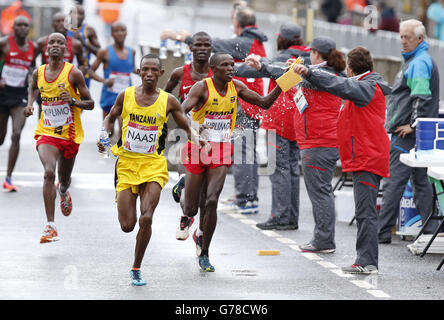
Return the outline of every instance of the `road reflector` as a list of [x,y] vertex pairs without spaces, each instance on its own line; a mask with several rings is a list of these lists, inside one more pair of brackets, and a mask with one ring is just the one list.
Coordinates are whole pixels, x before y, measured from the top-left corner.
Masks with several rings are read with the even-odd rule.
[[280,250],[257,250],[257,254],[260,255],[280,255]]

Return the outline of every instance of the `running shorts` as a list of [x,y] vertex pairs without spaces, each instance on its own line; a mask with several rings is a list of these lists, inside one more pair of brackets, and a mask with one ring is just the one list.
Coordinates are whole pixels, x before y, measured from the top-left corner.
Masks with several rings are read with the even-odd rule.
[[28,100],[27,94],[21,95],[12,94],[8,95],[2,92],[1,94],[0,92],[0,113],[3,114],[8,114],[10,113],[10,109],[12,109],[16,107],[26,107],[27,105],[27,98]]
[[115,177],[116,201],[117,199],[117,194],[122,191],[131,188],[132,193],[139,194],[140,191],[139,186],[144,183],[151,182],[157,182],[160,186],[162,190],[168,181],[168,171],[166,158],[162,157],[156,159],[148,158],[131,158],[120,156],[116,162]]
[[210,142],[211,148],[210,152],[207,154],[205,148],[200,148],[196,145],[189,142],[182,148],[181,157],[182,162],[184,166],[190,173],[195,174],[199,174],[203,173],[206,169],[210,169],[225,165],[229,168],[233,163],[232,159],[233,153],[233,145],[229,142]]
[[68,140],[47,136],[42,135],[37,138],[36,150],[37,149],[38,151],[38,147],[43,144],[47,144],[52,145],[56,147],[63,153],[63,157],[66,159],[71,159],[75,157],[77,155],[79,148],[80,145],[71,140]]

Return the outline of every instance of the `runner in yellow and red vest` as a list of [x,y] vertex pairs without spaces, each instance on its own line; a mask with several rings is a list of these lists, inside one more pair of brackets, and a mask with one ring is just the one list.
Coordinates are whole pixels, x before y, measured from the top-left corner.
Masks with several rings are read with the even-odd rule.
[[[28,98],[28,105],[24,111],[26,118],[34,113],[33,103],[40,91],[42,102],[42,110],[37,128],[35,132],[35,138],[37,142],[36,148],[44,168],[43,194],[46,214],[48,223],[39,242],[45,243],[59,240],[57,229],[54,222],[56,193],[58,192],[61,198],[60,206],[62,213],[66,216],[70,215],[72,208],[72,200],[68,189],[71,182],[71,175],[80,143],[82,142],[84,136],[80,116],[81,110],[90,110],[94,109],[94,103],[87,88],[81,71],[71,64],[64,61],[64,55],[66,48],[66,39],[63,34],[54,33],[49,36],[47,47],[50,59],[49,63],[41,66],[32,73],[32,84],[29,89]],[[55,186],[55,174],[56,166],[58,166],[58,176],[59,180]]]
[[[206,195],[205,201],[204,218],[202,248],[199,258],[199,264],[202,271],[214,272],[214,268],[209,262],[209,246],[216,227],[217,215],[217,203],[222,190],[228,169],[232,164],[233,147],[230,141],[236,123],[237,111],[237,100],[240,98],[263,109],[268,109],[278,97],[281,91],[278,86],[268,95],[263,97],[248,88],[245,84],[238,80],[233,80],[234,72],[234,61],[231,55],[224,53],[215,53],[210,59],[210,66],[213,76],[200,81],[193,86],[182,106],[185,113],[192,111],[192,126],[199,127],[199,132],[206,136],[211,146],[210,150],[204,149],[189,141],[182,151],[182,161],[187,171],[186,175],[185,202],[179,228],[176,233],[176,238],[184,239],[188,237],[190,226],[198,210],[201,192]],[[206,190],[201,190],[203,178],[207,180]]]
[[[142,261],[152,233],[152,222],[154,211],[159,201],[161,192],[168,180],[167,162],[163,154],[165,146],[166,133],[166,124],[170,113],[180,129],[185,130],[188,138],[194,140],[188,123],[178,100],[172,95],[162,90],[157,87],[158,79],[164,73],[159,56],[148,54],[142,58],[138,72],[142,81],[142,85],[129,87],[118,95],[114,104],[109,113],[104,120],[104,128],[109,134],[115,121],[118,117],[122,118],[121,138],[117,144],[110,150],[119,157],[116,163],[116,198],[119,220],[121,228],[124,232],[132,232],[137,222],[137,199],[140,195],[140,206],[139,229],[136,242],[135,256],[132,269],[130,271],[130,277],[133,285],[138,286],[146,285],[146,281],[142,277],[140,269]],[[98,142],[99,152],[105,151],[103,143]],[[204,146],[205,142],[195,142]]]

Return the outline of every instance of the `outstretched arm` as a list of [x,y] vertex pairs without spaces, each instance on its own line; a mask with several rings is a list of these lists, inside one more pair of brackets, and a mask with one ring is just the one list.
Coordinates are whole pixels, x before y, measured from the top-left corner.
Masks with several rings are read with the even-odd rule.
[[282,91],[280,87],[276,86],[267,96],[262,96],[255,92],[251,90],[243,83],[237,80],[233,80],[235,84],[239,97],[247,102],[255,105],[263,109],[269,109],[273,105],[274,101],[278,98]]

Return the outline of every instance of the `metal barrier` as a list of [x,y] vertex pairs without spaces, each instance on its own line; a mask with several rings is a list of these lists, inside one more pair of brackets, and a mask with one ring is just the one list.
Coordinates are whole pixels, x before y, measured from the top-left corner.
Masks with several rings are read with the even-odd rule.
[[[401,48],[401,43],[399,33],[384,31],[371,32],[361,27],[345,25],[335,24],[322,21],[316,21],[314,25],[314,32],[315,36],[324,35],[335,39],[338,47],[346,51],[354,47],[361,45],[366,47],[371,51],[373,56],[378,57],[382,57],[396,61],[402,61]],[[441,75],[444,75],[444,60],[442,58],[444,54],[444,42],[436,39],[429,38],[427,41],[430,47],[429,52],[437,65]],[[444,101],[444,81],[440,80],[440,98]]]
[[[192,33],[204,30],[214,37],[227,38],[231,37],[232,33],[229,8],[210,8],[191,6],[187,7],[171,6],[167,7],[141,1],[133,0],[132,6],[123,7],[122,13],[125,21],[131,21],[128,34],[132,35],[133,44],[137,46],[140,41],[144,41],[153,47],[158,47],[160,42],[160,34],[165,27],[177,30],[187,30]],[[340,51],[347,51],[359,45],[369,48],[373,56],[378,58],[396,62],[396,65],[386,64],[391,68],[390,73],[391,75],[396,67],[399,72],[399,64],[402,60],[400,39],[398,33],[383,31],[370,32],[362,27],[330,23],[315,19],[313,31],[314,36],[327,35],[335,40]],[[268,36],[269,40],[263,44],[269,56],[273,56],[276,51],[276,33],[282,23],[292,21],[291,11],[287,15],[256,12],[258,27]],[[444,73],[444,42],[431,38],[427,40],[430,46],[429,52],[443,75]],[[440,85],[440,96],[444,101],[444,79]],[[302,24],[306,22],[302,19],[298,22]],[[146,19],[147,15],[151,19]]]

